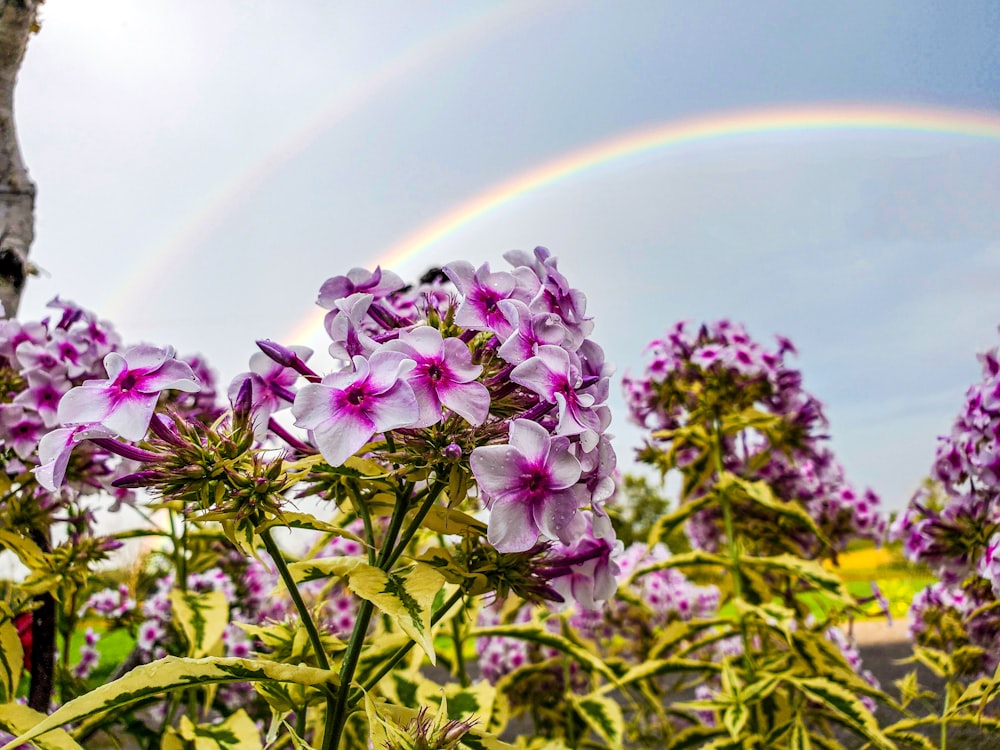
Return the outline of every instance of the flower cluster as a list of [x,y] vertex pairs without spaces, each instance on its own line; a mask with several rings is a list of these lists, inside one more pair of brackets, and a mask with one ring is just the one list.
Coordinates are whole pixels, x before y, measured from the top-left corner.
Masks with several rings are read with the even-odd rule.
[[[621,579],[628,581],[624,595],[610,601],[602,608],[580,608],[568,613],[568,624],[581,635],[594,643],[601,654],[625,656],[638,661],[645,659],[657,633],[672,622],[708,617],[716,614],[719,603],[719,589],[713,585],[702,586],[694,583],[676,569],[657,566],[670,558],[670,552],[661,543],[652,548],[637,542],[615,557]],[[477,643],[481,672],[493,683],[506,674],[528,663],[529,650],[523,641],[503,636],[490,636],[479,639]],[[482,610],[480,625],[496,625],[501,621],[500,608],[495,605]],[[530,608],[522,608],[509,618],[512,623],[527,622],[530,618]],[[556,652],[543,649],[534,654],[535,658],[551,658]],[[731,644],[724,642],[722,647],[730,654]],[[550,620],[551,626],[558,628],[557,620]]]
[[892,537],[903,541],[904,554],[912,561],[927,565],[941,580],[916,596],[911,607],[911,628],[916,641],[954,652],[969,644],[975,649],[963,648],[963,654],[979,653],[976,663],[964,664],[965,674],[993,673],[1000,655],[1000,617],[995,615],[1000,594],[1000,361],[996,347],[978,356],[983,378],[968,389],[964,403],[948,435],[940,438],[931,472],[932,483],[919,489],[891,529]]
[[[615,556],[623,590],[601,609],[577,608],[566,613],[565,622],[553,617],[545,620],[545,628],[558,635],[564,627],[570,627],[576,640],[582,640],[595,655],[604,660],[640,664],[651,658],[658,637],[669,624],[717,615],[720,591],[713,585],[699,586],[675,569],[657,566],[671,556],[662,543],[651,549],[638,542]],[[587,667],[567,657],[558,649],[507,636],[492,635],[476,638],[479,673],[493,685],[516,672],[515,678],[505,681],[506,691],[515,708],[533,710],[536,721],[545,721],[536,710],[540,707],[558,715],[562,707],[558,703],[568,691],[584,693],[590,688]],[[532,621],[532,609],[525,605],[512,610],[513,603],[496,602],[480,611],[478,625],[522,624]],[[706,657],[713,660],[741,652],[738,639],[724,638],[713,642]],[[665,658],[671,655],[660,652],[656,658]]]
[[[785,364],[785,356],[796,351],[789,340],[779,337],[775,349],[769,349],[751,339],[742,326],[724,319],[691,331],[683,321],[648,347],[652,358],[642,376],[625,376],[623,383],[631,417],[637,424],[655,431],[652,443],[657,452],[671,449],[672,437],[655,435],[656,431],[669,431],[694,422],[708,424],[729,415],[754,413],[756,426],[722,434],[724,470],[751,481],[764,481],[781,501],[800,501],[835,550],[842,550],[852,538],[882,539],[885,523],[879,511],[879,499],[870,489],[859,495],[848,483],[826,440],[827,424],[820,401],[803,389],[801,373]],[[694,516],[687,530],[693,544],[699,548],[716,549],[722,532],[718,513],[706,512]],[[676,465],[681,467],[708,459],[693,445],[677,446]],[[799,532],[798,547],[812,555],[822,551],[815,538]],[[702,487],[688,488],[697,497]]]
[[162,391],[176,389],[192,394],[189,399],[175,398],[170,405],[187,418],[210,418],[216,414],[211,373],[197,357],[188,362],[177,359],[173,351],[140,344],[120,352],[120,338],[111,325],[98,319],[93,313],[57,298],[48,305],[60,315],[37,322],[21,323],[15,320],[0,321],[0,376],[4,392],[0,399],[0,439],[7,450],[3,466],[11,477],[33,468],[39,485],[50,493],[69,490],[75,495],[106,491],[121,500],[126,493],[110,485],[122,456],[131,457],[128,450],[117,450],[116,436],[135,442],[144,436]]
[[[59,427],[58,407],[65,393],[104,373],[103,360],[119,348],[120,338],[112,327],[89,312],[57,298],[48,305],[59,313],[39,322],[19,322],[11,319],[0,322],[0,378],[3,382],[3,392],[0,396],[0,437],[6,450],[3,469],[12,477],[44,462],[38,455],[45,454],[53,432]],[[80,493],[91,493],[106,488],[117,458],[95,444],[90,444],[81,454],[72,474],[71,488]]]
[[[593,326],[585,311],[585,296],[570,287],[546,249],[537,247],[533,254],[513,250],[505,256],[513,269],[501,272],[459,261],[427,275],[419,286],[408,287],[390,271],[357,269],[324,282],[317,302],[328,311],[325,321],[330,353],[343,367],[321,377],[309,368],[310,349],[260,342],[264,355],[252,359],[251,370],[236,377],[230,388],[231,399],[249,381],[253,427],[258,438],[276,438],[300,453],[319,453],[332,468],[340,466],[356,455],[447,476],[471,471],[488,514],[487,539],[500,553],[545,552],[554,544],[562,553],[562,569],[546,573],[552,579],[577,574],[565,592],[595,607],[613,592],[614,567],[609,557],[615,538],[602,504],[614,491],[615,456],[606,430],[611,419],[606,403],[611,370],[600,347],[588,338]],[[306,438],[294,435],[274,417],[276,412],[287,407]]]

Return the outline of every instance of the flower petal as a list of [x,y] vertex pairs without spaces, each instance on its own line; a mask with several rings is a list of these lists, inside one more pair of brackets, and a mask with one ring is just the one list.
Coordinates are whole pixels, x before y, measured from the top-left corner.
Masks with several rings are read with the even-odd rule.
[[488,415],[491,401],[489,390],[480,382],[469,382],[460,384],[440,385],[437,394],[443,404],[461,416],[472,425],[479,425],[483,423]]
[[519,464],[522,459],[520,452],[515,448],[509,445],[494,445],[490,446],[481,446],[474,449],[470,457],[470,466],[477,481],[483,491],[491,498],[497,498],[509,493],[519,474]]
[[128,441],[140,441],[146,435],[158,398],[158,393],[146,394],[133,391],[125,397],[118,400],[111,412],[99,422]]
[[555,493],[549,496],[543,501],[535,504],[533,508],[533,515],[534,521],[540,531],[551,539],[557,539],[566,545],[573,544],[584,530],[585,524],[584,518],[578,511],[582,498],[578,489],[584,489],[577,485],[567,491]]
[[420,412],[416,397],[410,385],[404,381],[398,380],[391,388],[377,395],[368,397],[366,412],[378,432],[413,426],[419,420]]
[[488,540],[499,552],[521,552],[530,549],[538,540],[538,531],[532,519],[532,513],[529,505],[520,501],[513,500],[496,500],[491,507],[487,533]]
[[324,459],[332,466],[340,466],[366,444],[376,432],[374,424],[362,414],[351,414],[344,411],[341,418],[328,420],[313,430],[314,440]]
[[531,463],[542,464],[546,462],[549,452],[551,441],[548,431],[540,425],[527,419],[518,419],[511,423],[509,434],[509,443],[513,446]]

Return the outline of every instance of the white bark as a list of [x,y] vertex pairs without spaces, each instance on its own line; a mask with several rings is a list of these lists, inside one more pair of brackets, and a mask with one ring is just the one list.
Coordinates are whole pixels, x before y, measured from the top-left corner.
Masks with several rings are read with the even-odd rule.
[[30,35],[36,27],[37,10],[42,0],[0,0],[0,302],[3,308],[3,317],[14,317],[17,311],[23,286],[30,269],[27,258],[34,234],[34,202],[36,190],[24,165],[16,136],[13,108],[14,90],[16,79]]

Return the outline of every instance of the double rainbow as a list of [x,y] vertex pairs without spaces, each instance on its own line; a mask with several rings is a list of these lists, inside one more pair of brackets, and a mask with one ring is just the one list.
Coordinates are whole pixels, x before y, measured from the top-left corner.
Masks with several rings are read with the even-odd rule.
[[[1000,140],[1000,113],[960,109],[857,104],[783,107],[730,112],[670,121],[615,136],[567,153],[501,181],[438,216],[399,240],[368,264],[392,268],[415,257],[452,233],[538,189],[571,179],[594,169],[617,161],[702,142],[768,134],[812,132],[877,131],[923,133],[982,139]],[[302,319],[288,334],[284,343],[307,343],[316,337],[323,311],[315,310]]]

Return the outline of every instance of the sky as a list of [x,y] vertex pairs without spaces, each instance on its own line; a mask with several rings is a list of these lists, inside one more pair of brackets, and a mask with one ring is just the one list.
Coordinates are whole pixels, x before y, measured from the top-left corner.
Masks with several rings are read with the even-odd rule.
[[[805,387],[826,404],[834,448],[853,484],[875,488],[889,508],[901,508],[929,469],[937,436],[947,432],[968,386],[980,376],[975,353],[998,344],[1000,251],[1000,8],[995,2],[620,2],[380,2],[197,0],[51,0],[42,7],[42,30],[30,43],[16,88],[16,119],[23,155],[38,189],[33,262],[42,269],[23,298],[21,318],[38,318],[57,293],[115,321],[127,342],[145,341],[205,355],[226,382],[243,369],[260,338],[325,347],[313,301],[325,278],[381,262],[412,280],[429,266],[460,258],[502,269],[505,250],[550,247],[569,281],[587,295],[598,341],[621,372],[641,370],[644,346],[680,320],[741,320],[759,341],[783,334],[797,343]],[[628,423],[616,378],[611,402],[620,466],[628,471],[642,432]]]

